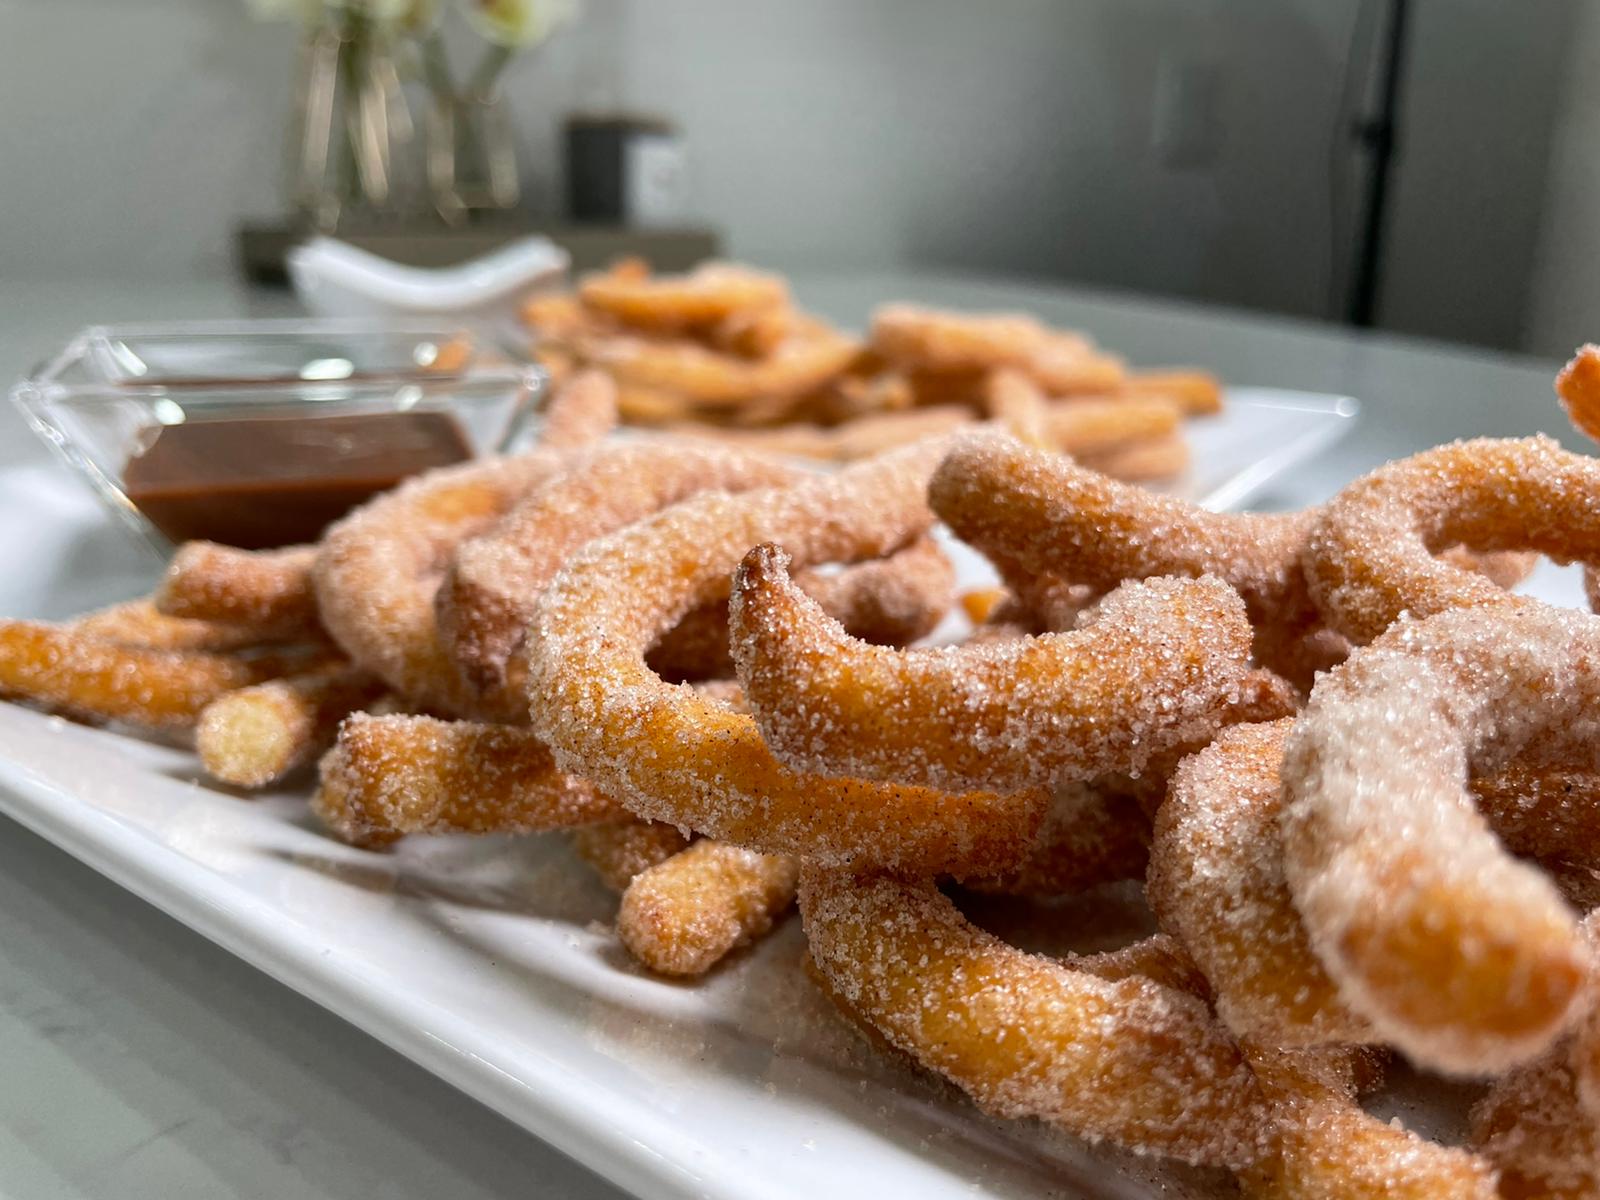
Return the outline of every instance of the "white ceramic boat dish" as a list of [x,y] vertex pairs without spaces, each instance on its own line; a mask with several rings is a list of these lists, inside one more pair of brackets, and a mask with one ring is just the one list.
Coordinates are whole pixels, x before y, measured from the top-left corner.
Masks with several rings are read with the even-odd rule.
[[359,317],[449,315],[494,321],[514,317],[516,302],[531,290],[560,283],[570,267],[570,255],[546,237],[532,236],[517,239],[486,255],[448,268],[422,268],[403,265],[333,238],[316,237],[290,250],[287,259],[288,273],[298,298],[312,314],[327,317]]

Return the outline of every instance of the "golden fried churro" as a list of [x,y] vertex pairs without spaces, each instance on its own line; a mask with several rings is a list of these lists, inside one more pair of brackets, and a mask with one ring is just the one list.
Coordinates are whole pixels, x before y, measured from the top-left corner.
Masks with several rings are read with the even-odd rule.
[[310,574],[316,551],[311,545],[253,552],[211,542],[191,541],[178,547],[153,598],[156,607],[167,615],[238,625],[256,632],[258,640],[310,635],[320,626]]
[[656,276],[614,271],[587,277],[580,282],[578,294],[584,306],[632,327],[669,332],[697,326],[709,326],[749,310],[788,305],[788,288],[781,277],[730,264],[707,263],[686,274]]
[[798,396],[824,385],[847,367],[857,352],[857,342],[826,327],[795,332],[764,358],[753,359],[722,353],[695,342],[668,342],[626,335],[602,335],[585,339],[580,348],[586,361],[612,375],[624,390],[641,389],[658,394],[671,394],[691,399],[697,406],[738,407],[758,397]]
[[382,683],[361,670],[342,663],[320,671],[284,677],[226,693],[210,703],[200,713],[196,729],[196,748],[207,772],[224,783],[247,788],[263,787],[316,758],[333,743],[340,720],[376,701],[386,690]]
[[1367,1023],[1340,1001],[1337,989],[1318,961],[1294,903],[1284,871],[1276,823],[1282,806],[1279,766],[1292,719],[1266,724],[1240,725],[1224,730],[1210,746],[1180,763],[1156,822],[1146,893],[1164,928],[1179,936],[1215,989],[1218,1014],[1237,1035],[1280,1046],[1369,1041],[1373,1036]]
[[1003,797],[990,792],[952,795],[917,788],[815,778],[784,769],[765,746],[753,721],[665,683],[644,665],[644,650],[685,612],[725,594],[733,570],[751,544],[777,537],[808,564],[881,555],[920,535],[932,520],[921,498],[927,475],[943,450],[938,445],[923,445],[784,490],[696,497],[585,548],[545,591],[528,636],[529,684],[534,724],[566,768],[586,775],[638,813],[764,852],[811,854],[825,861],[881,861],[979,873],[1002,869],[1027,845],[1048,804],[1044,793]]
[[572,831],[571,842],[576,855],[593,869],[606,886],[619,893],[623,892],[637,875],[683,851],[690,844],[688,839],[673,826],[641,820],[628,816],[583,825]]
[[286,648],[250,655],[183,650],[146,649],[105,640],[68,627],[35,622],[0,620],[0,697],[25,700],[84,720],[120,722],[150,730],[170,733],[191,730],[201,710],[225,692],[326,663],[327,651],[315,648]]
[[560,384],[553,393],[538,434],[538,445],[555,450],[577,450],[600,441],[615,428],[618,420],[618,401],[616,383],[603,372],[590,370],[578,372]]
[[1600,696],[1600,619],[1540,605],[1499,607],[1448,611],[1424,621],[1406,622],[1320,679],[1287,740],[1282,767],[1285,803],[1281,818],[1285,874],[1315,951],[1347,1005],[1416,1062],[1468,1075],[1514,1066],[1539,1054],[1568,1027],[1586,997],[1591,955],[1579,936],[1574,916],[1551,881],[1539,870],[1509,858],[1474,805],[1466,780],[1529,748],[1571,754],[1574,765],[1597,766],[1583,718]]
[[1600,557],[1600,508],[1586,499],[1600,493],[1600,461],[1565,451],[1547,437],[1517,440],[1482,439],[1449,444],[1386,465],[1347,487],[1325,506],[1307,538],[1302,561],[1312,594],[1328,624],[1358,643],[1372,641],[1404,613],[1419,618],[1457,607],[1523,605],[1534,602],[1510,595],[1481,574],[1435,556],[1434,550],[1463,544],[1479,551],[1533,550],[1569,561]]
[[769,544],[752,550],[739,566],[730,609],[732,644],[741,682],[767,745],[789,767],[818,774],[911,783],[948,790],[1047,786],[1114,772],[1139,773],[1151,757],[1212,731],[1246,673],[1251,633],[1241,601],[1217,579],[1151,581],[1118,588],[1079,631],[984,644],[899,651],[853,640],[788,580],[786,553]]
[[587,781],[559,771],[544,744],[527,728],[403,715],[374,716],[357,713],[341,724],[336,745],[320,764],[321,784],[312,809],[340,837],[356,845],[383,845],[412,833],[523,833],[570,827],[624,816],[624,810]]
[[1600,346],[1586,344],[1580,348],[1559,374],[1555,382],[1555,390],[1572,424],[1592,440],[1600,442]]
[[1208,372],[1190,369],[1167,369],[1163,370],[1140,370],[1129,373],[1120,385],[1123,395],[1157,397],[1171,401],[1187,415],[1210,415],[1221,411],[1223,404],[1222,385],[1216,376]]
[[983,400],[987,415],[1024,443],[1042,449],[1055,448],[1049,425],[1050,406],[1048,397],[1032,378],[1017,369],[1001,368],[990,373],[983,385]]
[[1108,590],[1125,581],[1169,574],[1191,576],[1213,574],[1237,588],[1255,621],[1300,624],[1313,618],[1297,558],[1311,514],[1229,514],[1208,512],[1190,503],[1121,484],[1055,456],[1035,452],[1000,434],[975,434],[958,439],[930,484],[930,504],[959,537],[1020,567]]
[[[1045,348],[1050,332],[1036,318],[1020,313],[967,314],[950,312],[908,304],[893,304],[880,306],[871,317],[871,341],[875,350],[891,361],[940,369],[984,368],[1028,363]],[[1080,355],[1088,350],[1086,342],[1073,338],[1074,348]]]
[[1265,1104],[1237,1049],[1200,999],[1133,974],[1114,981],[1016,950],[968,922],[933,884],[825,870],[808,864],[801,876],[800,901],[813,963],[844,1001],[893,1045],[962,1087],[987,1111],[1003,1117],[1039,1117],[1080,1136],[1195,1162],[1245,1168],[1267,1153],[1269,1128]]
[[1365,1113],[1357,1098],[1357,1064],[1350,1050],[1338,1047],[1286,1050],[1245,1044],[1246,1058],[1270,1106],[1277,1135],[1277,1153],[1241,1175],[1242,1192],[1248,1197],[1270,1200],[1427,1200],[1448,1197],[1464,1200],[1497,1200],[1496,1171],[1487,1160],[1469,1151],[1432,1143],[1397,1123],[1382,1121]]
[[569,556],[584,544],[700,492],[715,489],[733,492],[792,483],[798,477],[794,468],[731,450],[672,442],[610,446],[574,462],[566,472],[530,492],[505,518],[484,534],[459,545],[440,585],[436,600],[439,633],[462,672],[479,690],[491,690],[505,683],[508,663],[520,644],[537,597]]
[[624,946],[648,968],[671,976],[702,975],[733,950],[765,933],[794,900],[798,871],[796,861],[788,856],[764,854],[704,838],[675,855],[635,876],[624,892],[617,919],[617,933]]
[[[567,461],[562,451],[538,450],[517,457],[481,460],[424,474],[361,507],[329,529],[319,548],[314,573],[319,608],[329,633],[356,664],[377,676],[398,693],[428,708],[455,715],[479,715],[484,701],[462,683],[437,634],[433,599],[442,573],[460,541],[489,529],[531,488],[555,475]],[[488,713],[502,719],[521,719],[520,710]]]

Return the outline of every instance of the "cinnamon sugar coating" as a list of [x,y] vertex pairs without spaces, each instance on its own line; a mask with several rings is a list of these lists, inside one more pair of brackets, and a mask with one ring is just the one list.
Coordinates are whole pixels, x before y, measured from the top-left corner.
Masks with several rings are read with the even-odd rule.
[[359,845],[385,845],[408,833],[523,833],[570,827],[624,815],[620,806],[585,780],[559,771],[544,744],[527,728],[415,716],[354,714],[340,726],[337,742],[320,763],[320,786],[311,806],[324,823],[343,839]]
[[1162,1154],[1194,1163],[1246,1168],[1269,1152],[1271,1128],[1264,1101],[1237,1048],[1200,998],[1133,973],[1114,980],[1019,951],[969,923],[933,884],[809,867],[802,872],[800,899],[812,961],[844,1003],[894,1046],[958,1085],[988,1112],[1005,1117],[1038,1117],[1089,1140],[1105,1139],[1137,1152]]
[[922,534],[932,521],[922,497],[928,474],[943,451],[938,443],[926,443],[783,490],[699,496],[587,547],[564,568],[542,597],[528,636],[529,687],[534,723],[566,770],[584,773],[639,814],[768,853],[805,854],[830,862],[880,862],[974,872],[1003,869],[1022,853],[1049,803],[1043,791],[1002,796],[991,791],[952,794],[923,788],[814,777],[782,767],[767,748],[751,718],[708,703],[687,689],[666,684],[645,666],[644,650],[686,611],[726,595],[733,570],[750,546],[764,540],[781,539],[805,564],[880,556]]
[[1282,766],[1284,870],[1315,951],[1346,1003],[1415,1061],[1449,1072],[1475,1074],[1511,1067],[1540,1053],[1571,1024],[1586,997],[1591,958],[1570,909],[1546,874],[1509,856],[1479,811],[1466,781],[1522,754],[1565,755],[1571,764],[1593,769],[1600,758],[1589,714],[1600,699],[1600,618],[1539,605],[1497,605],[1404,622],[1321,679],[1286,742]]
[[748,553],[735,578],[730,624],[740,679],[767,744],[788,766],[818,774],[904,782],[949,790],[988,787],[1006,790],[1053,785],[1113,772],[1139,773],[1154,756],[1215,730],[1224,707],[1236,696],[1247,667],[1251,634],[1241,603],[1230,587],[1214,579],[1150,581],[1119,588],[1096,608],[1079,631],[980,644],[896,651],[852,639],[788,579],[785,553],[767,544]]
[[1565,561],[1600,557],[1600,460],[1565,451],[1548,437],[1485,439],[1452,443],[1389,464],[1350,484],[1325,506],[1307,538],[1302,560],[1313,597],[1328,624],[1358,643],[1371,642],[1403,615],[1425,617],[1453,608],[1534,603],[1508,594],[1491,580],[1433,552],[1461,544],[1480,551],[1532,550]]

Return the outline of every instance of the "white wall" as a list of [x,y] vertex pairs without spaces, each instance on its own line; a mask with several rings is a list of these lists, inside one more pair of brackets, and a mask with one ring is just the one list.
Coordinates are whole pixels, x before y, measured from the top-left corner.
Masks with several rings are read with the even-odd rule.
[[230,214],[263,206],[261,192],[275,184],[281,162],[280,118],[288,93],[282,32],[251,26],[233,3],[179,0],[0,0],[0,272],[177,273],[223,268]]
[[[700,208],[727,236],[731,252],[790,268],[934,265],[1070,278],[1307,315],[1326,314],[1348,247],[1350,189],[1329,184],[1338,108],[1358,0],[588,0],[585,22],[515,67],[507,86],[518,109],[530,203],[547,214],[559,209],[556,123],[575,105],[619,102],[672,115],[687,132]],[[241,0],[0,0],[0,273],[189,274],[228,271],[234,221],[279,210],[294,38],[288,27],[252,24]],[[1532,237],[1526,197],[1542,190],[1542,148],[1521,146],[1516,131],[1541,118],[1539,87],[1472,88],[1447,67],[1464,42],[1458,32],[1419,59],[1420,112],[1443,113],[1443,127],[1483,129],[1470,197],[1452,189],[1450,161],[1404,161],[1397,229],[1414,248],[1388,276],[1384,311],[1399,328],[1504,340],[1504,313],[1487,322],[1435,318],[1472,288],[1522,298]],[[1152,142],[1160,81],[1175,63],[1211,69],[1217,82],[1218,141],[1206,163],[1168,166]],[[1502,25],[1536,31],[1510,40],[1513,66],[1535,62],[1575,0],[1545,0],[1495,19],[1495,0],[1418,0],[1440,29],[1467,28],[1474,54],[1494,45]],[[1485,210],[1502,214],[1499,233],[1467,256],[1431,233],[1469,234]],[[1426,94],[1442,79],[1448,104],[1429,106]]]

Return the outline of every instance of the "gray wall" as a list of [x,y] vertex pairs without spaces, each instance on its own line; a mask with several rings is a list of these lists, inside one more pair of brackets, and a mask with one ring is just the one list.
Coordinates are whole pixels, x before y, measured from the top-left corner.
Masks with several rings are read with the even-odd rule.
[[1521,345],[1545,200],[1553,130],[1561,119],[1570,40],[1581,10],[1598,7],[1590,0],[1543,0],[1512,5],[1500,0],[1417,0],[1405,85],[1404,122],[1380,311],[1381,324],[1401,331],[1503,347]]
[[[1349,158],[1333,151],[1358,0],[651,0],[589,0],[585,22],[517,66],[508,86],[518,108],[530,203],[548,213],[557,206],[556,121],[574,105],[621,103],[671,114],[687,131],[699,209],[726,233],[732,253],[791,268],[939,266],[1061,277],[1307,315],[1331,312],[1354,214]],[[0,0],[0,273],[189,275],[229,270],[229,232],[239,215],[270,216],[279,206],[294,34],[286,27],[250,22],[242,0]],[[1561,72],[1548,63],[1577,0],[1506,7],[1491,0],[1419,0],[1419,51],[1412,69],[1414,130],[1399,175],[1393,264],[1382,312],[1397,329],[1507,343],[1516,339],[1543,194],[1543,135],[1561,98]],[[1160,145],[1163,88],[1181,76],[1208,81],[1214,118],[1177,160]]]
[[1600,5],[1585,5],[1574,35],[1559,117],[1554,129],[1546,210],[1526,312],[1525,343],[1530,350],[1564,357],[1581,343],[1600,340],[1600,180]]
[[[1353,4],[1342,0],[1194,3],[1189,0],[1012,0],[983,4],[951,0],[796,5],[780,0],[731,5],[709,0],[634,7],[628,78],[634,98],[679,112],[701,148],[702,193],[739,248],[749,246],[786,261],[885,264],[914,261],[1067,277],[1306,313],[1320,312],[1326,291],[1329,235],[1325,151]],[[1211,161],[1188,167],[1166,165],[1153,142],[1158,77],[1167,63],[1209,65],[1218,79],[1219,138]]]

